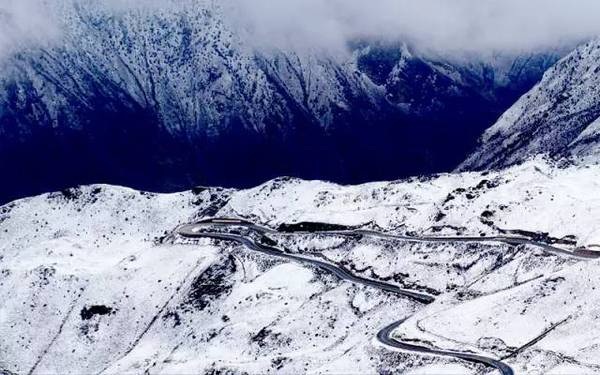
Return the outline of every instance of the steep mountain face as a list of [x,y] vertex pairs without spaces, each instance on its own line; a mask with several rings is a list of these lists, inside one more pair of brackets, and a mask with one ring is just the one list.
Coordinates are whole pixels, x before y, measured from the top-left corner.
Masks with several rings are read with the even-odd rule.
[[574,156],[578,159],[597,161],[600,154],[600,41],[595,41],[582,46],[559,62],[546,73],[540,83],[536,86],[503,115],[495,125],[485,132],[479,149],[462,164],[461,169],[480,169],[502,167],[520,162],[534,155],[542,153],[559,156]]
[[[87,186],[20,200],[0,207],[0,333],[0,374],[80,374],[317,373],[498,374],[493,368],[451,357],[433,356],[410,350],[395,351],[377,340],[378,331],[394,322],[405,321],[393,332],[394,339],[423,347],[469,353],[503,360],[517,374],[596,374],[600,368],[600,350],[597,344],[600,308],[600,262],[578,255],[600,249],[600,205],[595,197],[600,184],[600,166],[560,168],[538,159],[503,171],[456,174],[346,187],[326,182],[281,178],[247,190],[205,188],[177,194],[154,194],[104,185]],[[247,219],[272,230],[261,236],[243,225],[201,227],[203,231],[236,234],[249,240],[244,244],[211,238],[185,238],[177,233],[180,225],[214,217]],[[435,300],[427,305],[387,290],[346,280],[313,265],[282,258],[276,254],[294,255],[342,267],[353,275],[432,296]],[[355,233],[282,230],[310,222],[315,227],[339,226],[358,229]],[[267,254],[251,250],[251,241],[262,241],[282,250]],[[542,246],[524,242],[502,243],[495,237],[512,233],[513,238],[531,238]]]
[[228,22],[221,7],[211,2],[186,1],[160,9],[154,7],[117,9],[88,0],[53,1],[51,11],[61,22],[61,41],[44,47],[30,47],[4,61],[0,81],[0,163],[4,182],[0,188],[0,201],[82,183],[107,182],[160,191],[199,185],[249,186],[282,174],[349,182],[391,178],[452,169],[463,159],[481,133],[509,104],[537,81],[543,71],[558,58],[554,55],[541,55],[483,61],[456,61],[419,54],[402,43],[354,42],[346,56],[329,56],[319,53],[256,49]]

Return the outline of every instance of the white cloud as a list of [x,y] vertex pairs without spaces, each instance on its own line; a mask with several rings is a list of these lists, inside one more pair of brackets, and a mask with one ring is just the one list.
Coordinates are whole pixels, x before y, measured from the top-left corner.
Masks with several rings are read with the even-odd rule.
[[104,4],[115,9],[129,9],[132,5],[152,12],[165,7],[182,6],[200,8],[211,2],[227,9],[226,18],[243,31],[255,45],[285,48],[304,48],[332,50],[343,49],[348,41],[358,38],[385,38],[409,41],[424,48],[431,48],[440,52],[449,51],[469,52],[492,51],[528,51],[553,47],[576,42],[600,35],[600,0],[0,0],[0,54],[25,46],[46,41],[58,35],[60,19],[52,19],[45,5],[56,7],[60,3],[72,1],[82,4]]
[[46,8],[47,4],[42,0],[2,0],[0,3],[0,57],[13,51],[41,43],[45,43],[59,35],[59,29],[56,22]]
[[528,50],[552,47],[558,44],[571,43],[600,34],[600,1],[596,0],[230,0],[237,21],[251,32],[257,42],[263,44],[313,46],[328,48],[338,47],[345,41],[355,38],[389,38],[410,40],[420,45],[443,51],[451,50],[471,52],[497,50],[505,51]]

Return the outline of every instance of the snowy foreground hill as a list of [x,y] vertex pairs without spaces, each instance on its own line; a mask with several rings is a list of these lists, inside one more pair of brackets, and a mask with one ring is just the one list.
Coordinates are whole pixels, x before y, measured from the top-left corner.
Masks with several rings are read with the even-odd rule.
[[[458,174],[345,187],[322,182],[279,179],[250,190],[200,189],[179,194],[159,195],[108,186],[89,186],[22,200],[0,207],[0,373],[64,374],[69,373],[330,373],[497,373],[497,369],[451,356],[437,356],[389,347],[376,339],[380,329],[400,321],[391,338],[432,349],[474,354],[501,361],[519,374],[600,373],[600,290],[600,265],[592,252],[600,249],[599,167],[559,166],[538,159],[501,172]],[[257,252],[231,241],[185,238],[177,233],[181,225],[212,217],[241,218],[275,229],[260,239],[299,257],[316,259],[348,269],[355,275],[432,296],[430,304],[361,284],[344,281],[321,269]],[[347,232],[294,232],[294,223],[310,227],[347,228]],[[208,228],[233,235],[251,236],[249,227]],[[531,239],[531,244],[488,241],[493,235]],[[408,237],[378,237],[351,231],[358,228]]]

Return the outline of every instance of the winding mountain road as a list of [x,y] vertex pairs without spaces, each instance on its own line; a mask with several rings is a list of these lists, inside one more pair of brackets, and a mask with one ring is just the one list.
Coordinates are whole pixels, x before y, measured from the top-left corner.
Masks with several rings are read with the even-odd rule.
[[448,243],[454,242],[469,243],[503,243],[514,246],[519,245],[528,245],[539,248],[546,252],[551,254],[585,260],[600,259],[600,252],[570,251],[546,243],[535,241],[529,238],[520,236],[489,236],[485,237],[469,236],[414,236],[398,235],[362,229],[305,231],[297,231],[289,233],[282,233],[276,230],[241,219],[208,219],[195,224],[196,226],[205,225],[230,226],[235,226],[248,228],[264,234],[270,233],[275,234],[310,234],[347,235],[358,235],[391,240],[396,240],[419,243],[437,242]]
[[453,351],[432,349],[427,347],[405,343],[398,340],[393,337],[393,332],[405,322],[403,319],[402,321],[396,322],[384,328],[377,333],[377,340],[384,345],[397,349],[411,352],[437,356],[451,357],[474,363],[482,364],[486,366],[496,368],[502,375],[514,375],[514,372],[510,366],[499,360],[475,354]]
[[237,242],[254,251],[260,252],[268,255],[282,258],[305,264],[311,265],[324,270],[332,274],[340,279],[394,293],[408,297],[421,303],[428,304],[434,302],[434,297],[428,294],[400,288],[395,285],[354,275],[349,271],[335,264],[312,258],[288,253],[275,247],[259,243],[249,238],[239,235],[233,234],[193,232],[197,226],[183,226],[178,232],[182,236],[190,238],[209,238]]
[[451,242],[474,243],[491,243],[489,242],[503,243],[514,246],[517,245],[528,245],[539,248],[549,253],[560,256],[565,256],[580,259],[596,259],[600,258],[600,253],[594,254],[583,252],[576,252],[570,251],[548,244],[532,240],[525,237],[507,236],[493,236],[485,237],[463,236],[427,236],[419,237],[395,235],[366,230],[358,230],[353,233],[362,235],[387,239],[393,239],[411,242],[442,242],[446,243]]
[[[178,234],[187,238],[208,238],[236,242],[254,251],[269,255],[317,267],[326,271],[343,280],[375,288],[407,297],[425,305],[434,302],[434,297],[425,293],[404,289],[392,284],[370,279],[355,275],[346,269],[335,264],[296,254],[291,254],[269,244],[260,243],[253,239],[240,234],[205,232],[206,227],[212,226],[233,227],[243,227],[254,231],[260,235],[280,233],[278,231],[243,220],[235,219],[210,219],[194,224],[185,225],[177,229]],[[318,233],[336,235],[360,235],[388,239],[402,240],[414,242],[475,242],[480,243],[497,242],[518,245],[524,244],[538,247],[546,251],[557,255],[588,259],[598,257],[588,254],[579,254],[543,243],[536,242],[527,238],[503,236],[485,237],[413,237],[388,234],[367,230],[338,230],[336,231],[319,231],[306,233]],[[393,332],[406,321],[404,320],[388,325],[377,333],[377,339],[382,345],[400,350],[429,355],[450,357],[495,368],[503,375],[514,375],[512,368],[500,360],[472,353],[447,350],[440,350],[402,342],[393,337]]]

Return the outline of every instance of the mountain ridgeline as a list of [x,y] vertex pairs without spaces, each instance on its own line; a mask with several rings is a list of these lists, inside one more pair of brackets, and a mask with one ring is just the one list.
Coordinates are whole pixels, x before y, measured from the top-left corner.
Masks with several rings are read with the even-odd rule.
[[556,64],[546,73],[540,83],[524,96],[502,116],[496,124],[486,131],[481,140],[481,146],[460,166],[462,170],[482,170],[494,168],[501,168],[520,163],[535,155],[544,154],[557,158],[570,158],[575,161],[586,163],[597,163],[600,159],[600,41],[596,40],[581,46]]
[[250,186],[277,176],[286,175],[348,183],[399,178],[411,175],[452,170],[473,150],[479,137],[507,108],[540,79],[544,71],[559,58],[555,53],[481,59],[456,59],[431,56],[402,42],[358,41],[351,43],[346,56],[315,52],[253,48],[243,33],[230,25],[219,6],[191,4],[161,9],[114,9],[86,0],[66,1],[54,3],[63,31],[59,42],[23,50],[5,59],[0,74],[0,161],[4,181],[0,186],[0,202],[80,184],[101,183],[121,184],[140,189],[163,191],[183,189],[196,185]]

